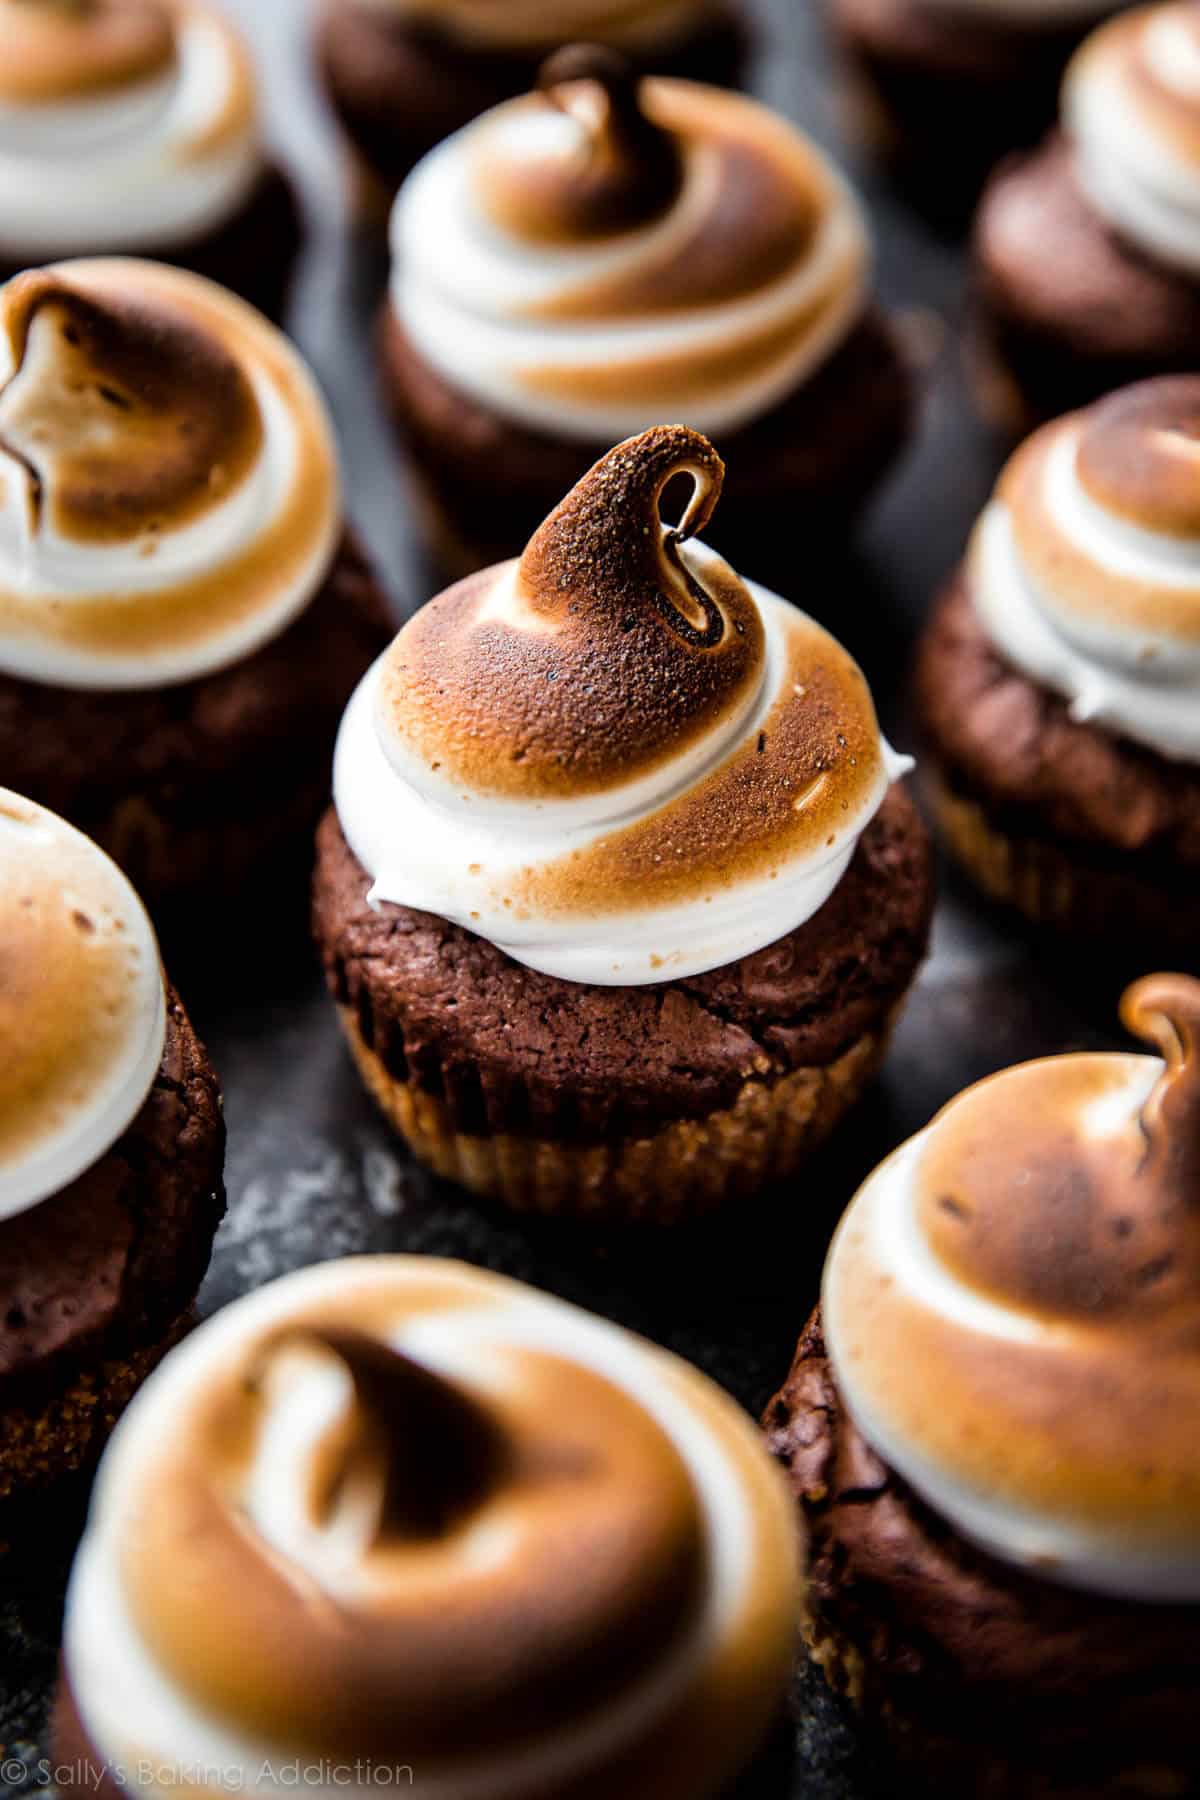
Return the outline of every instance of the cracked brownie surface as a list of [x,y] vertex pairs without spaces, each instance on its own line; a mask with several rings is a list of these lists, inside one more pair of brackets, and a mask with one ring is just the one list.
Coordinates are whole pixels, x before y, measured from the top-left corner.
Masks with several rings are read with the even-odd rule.
[[208,1264],[214,1234],[224,1211],[223,1164],[225,1136],[217,1077],[176,995],[169,991],[164,1055],[146,1101],[128,1129],[101,1158],[66,1188],[27,1211],[0,1222],[0,1493],[20,1485],[30,1459],[41,1462],[40,1475],[51,1474],[59,1449],[62,1402],[84,1380],[90,1393],[120,1380],[114,1365],[135,1362],[167,1335],[191,1305]]
[[[806,1524],[809,1546],[805,1628],[812,1653],[834,1687],[849,1694],[900,1750],[919,1760],[937,1791],[979,1794],[1101,1794],[1139,1790],[1119,1785],[1132,1769],[1196,1773],[1195,1716],[1200,1699],[1200,1615],[1197,1608],[1121,1601],[1056,1584],[999,1562],[966,1542],[876,1455],[843,1408],[824,1342],[819,1309],[804,1329],[788,1379],[764,1415],[769,1447],[784,1468]],[[1147,1785],[1146,1791],[1193,1792],[1191,1787]]]
[[368,906],[369,877],[345,841],[334,813],[327,814],[319,831],[313,920],[330,987],[392,1075],[435,1094],[451,1108],[457,1129],[467,1132],[493,1129],[583,1143],[652,1130],[675,1119],[701,1118],[731,1104],[749,1079],[772,1080],[796,1068],[828,1065],[884,1020],[909,984],[926,947],[933,892],[928,839],[906,792],[895,786],[862,838],[848,872],[817,915],[763,951],[706,974],[644,987],[598,987],[545,976],[516,963],[493,945],[438,917],[394,905]]

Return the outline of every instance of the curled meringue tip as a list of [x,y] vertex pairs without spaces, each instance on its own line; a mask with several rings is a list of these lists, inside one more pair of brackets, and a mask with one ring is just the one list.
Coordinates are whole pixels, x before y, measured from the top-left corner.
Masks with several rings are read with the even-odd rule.
[[243,479],[262,449],[262,416],[246,370],[217,333],[159,296],[141,294],[133,280],[124,294],[87,292],[66,273],[50,269],[21,274],[0,290],[0,317],[10,371],[0,391],[0,452],[24,471],[31,527],[36,532],[44,520],[66,539],[106,544],[168,533],[217,507]]
[[521,234],[546,241],[584,241],[638,228],[667,210],[678,197],[683,179],[683,152],[677,135],[653,120],[641,106],[641,78],[620,52],[603,46],[578,44],[559,49],[541,67],[537,86],[547,101],[581,126],[582,143],[566,150],[560,159],[542,157],[533,162],[502,157],[492,164],[487,196],[499,217]]
[[1173,1195],[1200,1214],[1200,980],[1183,974],[1161,973],[1144,977],[1126,990],[1121,1003],[1121,1018],[1129,1031],[1157,1046],[1167,1066],[1142,1109],[1139,1122],[1150,1153],[1143,1173],[1160,1182],[1166,1200]]
[[54,814],[0,787],[0,1219],[25,1211],[68,1185],[110,1149],[145,1100],[161,1058],[165,1026],[164,988],[155,935],[143,907],[126,878],[95,844]]
[[152,81],[174,70],[177,58],[177,11],[164,0],[0,0],[0,100],[12,104],[100,99]]
[[[518,576],[534,605],[561,612],[565,596],[618,609],[627,603],[650,604],[683,641],[697,648],[714,648],[735,624],[725,618],[715,600],[680,560],[677,546],[700,533],[711,520],[722,490],[725,466],[708,439],[684,425],[655,427],[617,446],[597,462],[534,534],[520,559]],[[691,492],[676,526],[665,526],[660,509],[666,490],[677,478],[691,482]]]
[[319,1523],[327,1525],[356,1470],[365,1464],[379,1500],[376,1545],[442,1535],[488,1493],[504,1464],[504,1435],[494,1415],[460,1385],[368,1333],[348,1326],[315,1325],[284,1330],[264,1346],[246,1378],[251,1392],[263,1393],[271,1360],[287,1349],[306,1346],[336,1357],[348,1372],[354,1388],[354,1414],[340,1430],[312,1498]]

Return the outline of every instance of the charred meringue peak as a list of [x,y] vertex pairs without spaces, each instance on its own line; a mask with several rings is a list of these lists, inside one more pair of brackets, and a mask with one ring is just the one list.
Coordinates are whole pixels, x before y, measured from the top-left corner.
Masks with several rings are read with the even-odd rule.
[[1078,179],[1096,210],[1124,237],[1153,258],[1192,275],[1200,274],[1200,14],[1191,0],[1172,0],[1122,13],[1093,33],[1076,54],[1063,85],[1062,122],[1073,144]]
[[17,277],[0,292],[0,671],[42,682],[89,688],[146,687],[187,680],[243,658],[282,630],[313,596],[328,569],[340,530],[340,499],[331,428],[317,391],[295,350],[254,310],[202,278],[144,262],[114,260],[71,263]]
[[1075,718],[1096,721],[1175,759],[1200,761],[1200,377],[1178,375],[1138,384],[1039,430],[1013,456],[975,532],[969,559],[971,594],[988,633],[1005,656],[1027,675],[1064,695]]
[[104,1464],[69,1596],[64,1659],[89,1739],[106,1760],[180,1766],[255,1769],[254,1785],[276,1785],[266,1766],[296,1754],[365,1770],[358,1793],[409,1767],[443,1800],[518,1800],[617,1792],[702,1800],[721,1789],[761,1736],[785,1683],[793,1644],[797,1581],[795,1523],[779,1478],[748,1420],[705,1377],[626,1332],[513,1282],[433,1258],[380,1257],[327,1265],[272,1284],[203,1325],[148,1384],[120,1428]]
[[[520,558],[464,580],[419,611],[360,685],[344,720],[335,761],[335,798],[345,836],[373,880],[372,897],[435,912],[488,939],[531,967],[571,979],[618,985],[652,982],[730,962],[784,936],[817,910],[836,886],[892,781],[909,766],[881,738],[869,689],[856,663],[820,625],[775,596],[745,582],[693,536],[712,517],[724,468],[708,440],[684,426],[654,428],[605,455],[540,528]],[[664,525],[659,506],[690,483],[679,525]]]
[[263,168],[253,70],[235,28],[209,0],[0,0],[0,248],[6,261],[17,264],[85,252],[166,250],[192,243],[221,225],[248,197]]
[[5,789],[0,789],[0,1220],[14,1215],[57,1193],[101,1158],[121,1136],[146,1099],[162,1056],[165,1028],[164,988],[153,929],[129,882],[95,844],[56,816]]
[[682,410],[705,432],[729,431],[761,414],[817,369],[845,338],[865,308],[870,256],[859,203],[822,154],[793,128],[753,101],[694,83],[636,79],[620,56],[600,48],[574,47],[550,59],[537,93],[496,108],[433,152],[408,179],[395,204],[392,302],[398,322],[419,353],[457,387],[512,418],[587,442],[605,442],[647,428],[665,414]]
[[1195,1603],[1200,1597],[1200,1002],[1200,982],[1180,974],[1139,980],[1123,997],[1124,1022],[1163,1054],[1071,1054],[1010,1068],[966,1091],[871,1177],[846,1214],[832,1248],[823,1287],[826,1336],[840,1388],[863,1435],[924,1500],[984,1549],[1050,1579],[1119,1597]]

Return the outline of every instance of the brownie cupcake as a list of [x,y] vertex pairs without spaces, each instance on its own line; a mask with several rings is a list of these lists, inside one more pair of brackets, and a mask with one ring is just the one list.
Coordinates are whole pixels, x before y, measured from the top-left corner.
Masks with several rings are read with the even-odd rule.
[[236,290],[274,318],[283,312],[301,240],[300,214],[290,183],[266,155],[260,132],[255,74],[247,49],[220,5],[195,0],[0,0],[0,280],[34,264],[85,254],[146,254],[183,265]]
[[130,1395],[181,1329],[205,1270],[224,1203],[222,1180],[224,1136],[217,1079],[179,1001],[164,982],[152,928],[129,882],[97,847],[66,823],[7,790],[0,789],[0,1538],[7,1539],[20,1503],[91,1462]]
[[750,1420],[701,1373],[619,1328],[509,1280],[440,1259],[375,1256],[289,1275],[224,1310],[170,1357],[130,1411],[103,1465],[68,1597],[55,1760],[84,1770],[128,1771],[130,1788],[152,1797],[172,1791],[181,1768],[220,1770],[222,1791],[279,1793],[298,1757],[321,1795],[416,1787],[452,1800],[592,1800],[602,1794],[710,1800],[751,1756],[782,1701],[796,1638],[798,1537],[789,1498]]
[[870,1177],[845,1216],[826,1263],[822,1301],[765,1424],[799,1502],[811,1549],[803,1621],[813,1658],[916,1773],[922,1793],[1071,1800],[1195,1793],[1200,1771],[1200,982],[1167,974],[1143,979],[1125,995],[1125,1022],[1166,1056],[1078,1053],[1013,1067],[966,1091]]
[[1139,956],[1155,948],[1191,960],[1200,948],[1196,895],[1200,866],[1200,405],[1200,376],[1164,378],[1131,388],[1041,429],[1013,457],[975,531],[967,558],[938,601],[917,653],[917,711],[930,756],[922,767],[949,848],[986,892],[1032,919]]
[[[883,1056],[891,1024],[924,952],[932,899],[926,837],[898,780],[910,766],[881,737],[867,684],[855,662],[817,622],[735,572],[698,541],[719,495],[723,466],[706,440],[684,427],[660,427],[610,452],[543,524],[520,559],[462,581],[418,613],[359,687],[341,729],[335,763],[335,807],[319,831],[315,931],[348,1041],[368,1088],[422,1162],[518,1209],[673,1222],[793,1172],[860,1094]],[[685,475],[694,489],[678,529],[660,523],[662,492]]]
[[566,51],[544,70],[544,89],[491,113],[428,157],[400,191],[393,222],[394,274],[383,326],[384,377],[425,506],[429,539],[445,573],[458,574],[518,552],[548,512],[612,443],[674,415],[717,440],[732,469],[716,543],[727,554],[793,566],[796,533],[837,538],[907,440],[911,381],[889,328],[872,303],[868,231],[857,199],[817,147],[753,100],[674,80],[636,82],[620,60],[586,48]]
[[332,426],[299,354],[257,312],[199,277],[159,265],[115,259],[69,263],[17,278],[0,291],[0,770],[32,798],[71,819],[117,858],[152,906],[195,910],[197,901],[247,900],[249,884],[293,854],[299,864],[328,793],[330,752],[339,715],[357,679],[387,639],[382,601],[344,531]]
[[1009,151],[1035,143],[1054,121],[1060,80],[1071,55],[1095,22],[1116,9],[1116,0],[1061,0],[1049,5],[1030,5],[1027,0],[830,0],[830,20],[850,78],[855,122],[871,149],[884,159],[901,186],[921,209],[947,228],[965,225],[989,170]]
[[322,0],[318,30],[318,54],[328,94],[360,165],[368,202],[373,194],[384,202],[423,155],[483,112],[533,87],[541,61],[565,44],[584,40],[624,54],[639,71],[737,85],[748,44],[742,0],[558,0],[552,7],[539,0],[419,0]]
[[1094,33],[1071,64],[1063,89],[1062,124],[1037,151],[1000,169],[982,198],[975,231],[976,328],[981,396],[991,417],[1014,432],[1136,380],[1200,367],[1200,9],[1190,0],[1173,0],[1124,15]]

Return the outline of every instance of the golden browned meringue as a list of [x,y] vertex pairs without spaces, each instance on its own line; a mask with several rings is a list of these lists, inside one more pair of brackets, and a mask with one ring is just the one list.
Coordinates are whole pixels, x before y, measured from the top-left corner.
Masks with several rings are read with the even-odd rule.
[[1070,65],[1063,88],[1062,119],[1073,145],[1078,177],[1089,199],[1105,219],[1138,248],[1193,275],[1200,272],[1200,19],[1191,0],[1171,0],[1120,14],[1089,37]]
[[0,0],[0,104],[54,103],[109,95],[116,90],[150,81],[173,69],[176,61],[175,10],[168,0]]
[[153,932],[131,885],[95,844],[57,817],[9,791],[0,788],[0,1219],[25,1209],[64,1187],[110,1148],[144,1101],[161,1056],[164,1031],[163,985]]
[[1165,1055],[1077,1054],[1011,1068],[970,1089],[874,1175],[845,1215],[824,1280],[827,1335],[839,1384],[863,1433],[917,1491],[964,1532],[994,1552],[1070,1583],[1152,1600],[1200,1598],[1200,1177],[1200,981],[1161,974],[1136,983],[1123,999],[1124,1021]]
[[238,659],[281,630],[312,597],[328,569],[340,527],[340,501],[331,429],[321,400],[296,352],[254,309],[199,277],[151,264],[116,260],[73,263],[19,277],[0,292],[0,666],[27,678],[77,686],[147,686],[189,678]]
[[605,439],[640,430],[667,411],[682,410],[705,431],[730,430],[766,409],[832,354],[864,306],[869,250],[857,202],[817,148],[761,105],[718,90],[678,81],[641,81],[612,53],[577,48],[551,60],[543,72],[541,93],[501,106],[437,151],[412,176],[396,202],[393,301],[399,321],[420,352],[455,383],[496,408],[562,434]]
[[[452,917],[535,968],[600,982],[648,981],[732,960],[784,935],[825,902],[902,763],[881,737],[870,693],[859,666],[816,621],[740,578],[693,535],[708,522],[719,496],[724,467],[707,439],[684,426],[658,426],[601,458],[533,537],[521,558],[460,582],[416,614],[361,685],[344,720],[335,765],[335,797],[345,836],[374,881],[375,896]],[[693,487],[678,527],[664,526],[659,504],[686,481]]]
[[377,1258],[303,1272],[236,1304],[194,1337],[144,1392],[107,1461],[72,1587],[65,1646],[69,1676],[89,1737],[102,1755],[230,1767],[297,1753],[361,1771],[409,1766],[442,1800],[582,1800],[603,1790],[690,1800],[716,1792],[752,1749],[783,1689],[794,1632],[796,1533],[779,1481],[747,1420],[699,1374],[627,1334],[516,1284],[435,1259]]
[[[406,757],[437,767],[443,778],[498,797],[535,800],[594,793],[649,775],[743,711],[761,683],[765,651],[761,618],[749,592],[726,565],[716,563],[703,586],[680,557],[680,544],[706,528],[720,495],[724,468],[708,440],[682,427],[658,427],[607,455],[565,499],[533,537],[517,565],[485,572],[460,584],[421,611],[391,647],[381,678],[379,705],[390,738]],[[691,477],[694,491],[678,527],[664,535],[659,526],[662,492],[675,477]]]
[[1012,458],[975,533],[969,562],[973,597],[991,637],[1019,668],[1066,695],[1077,718],[1096,718],[1174,758],[1200,759],[1200,376],[1165,377],[1126,389],[1036,432]]

